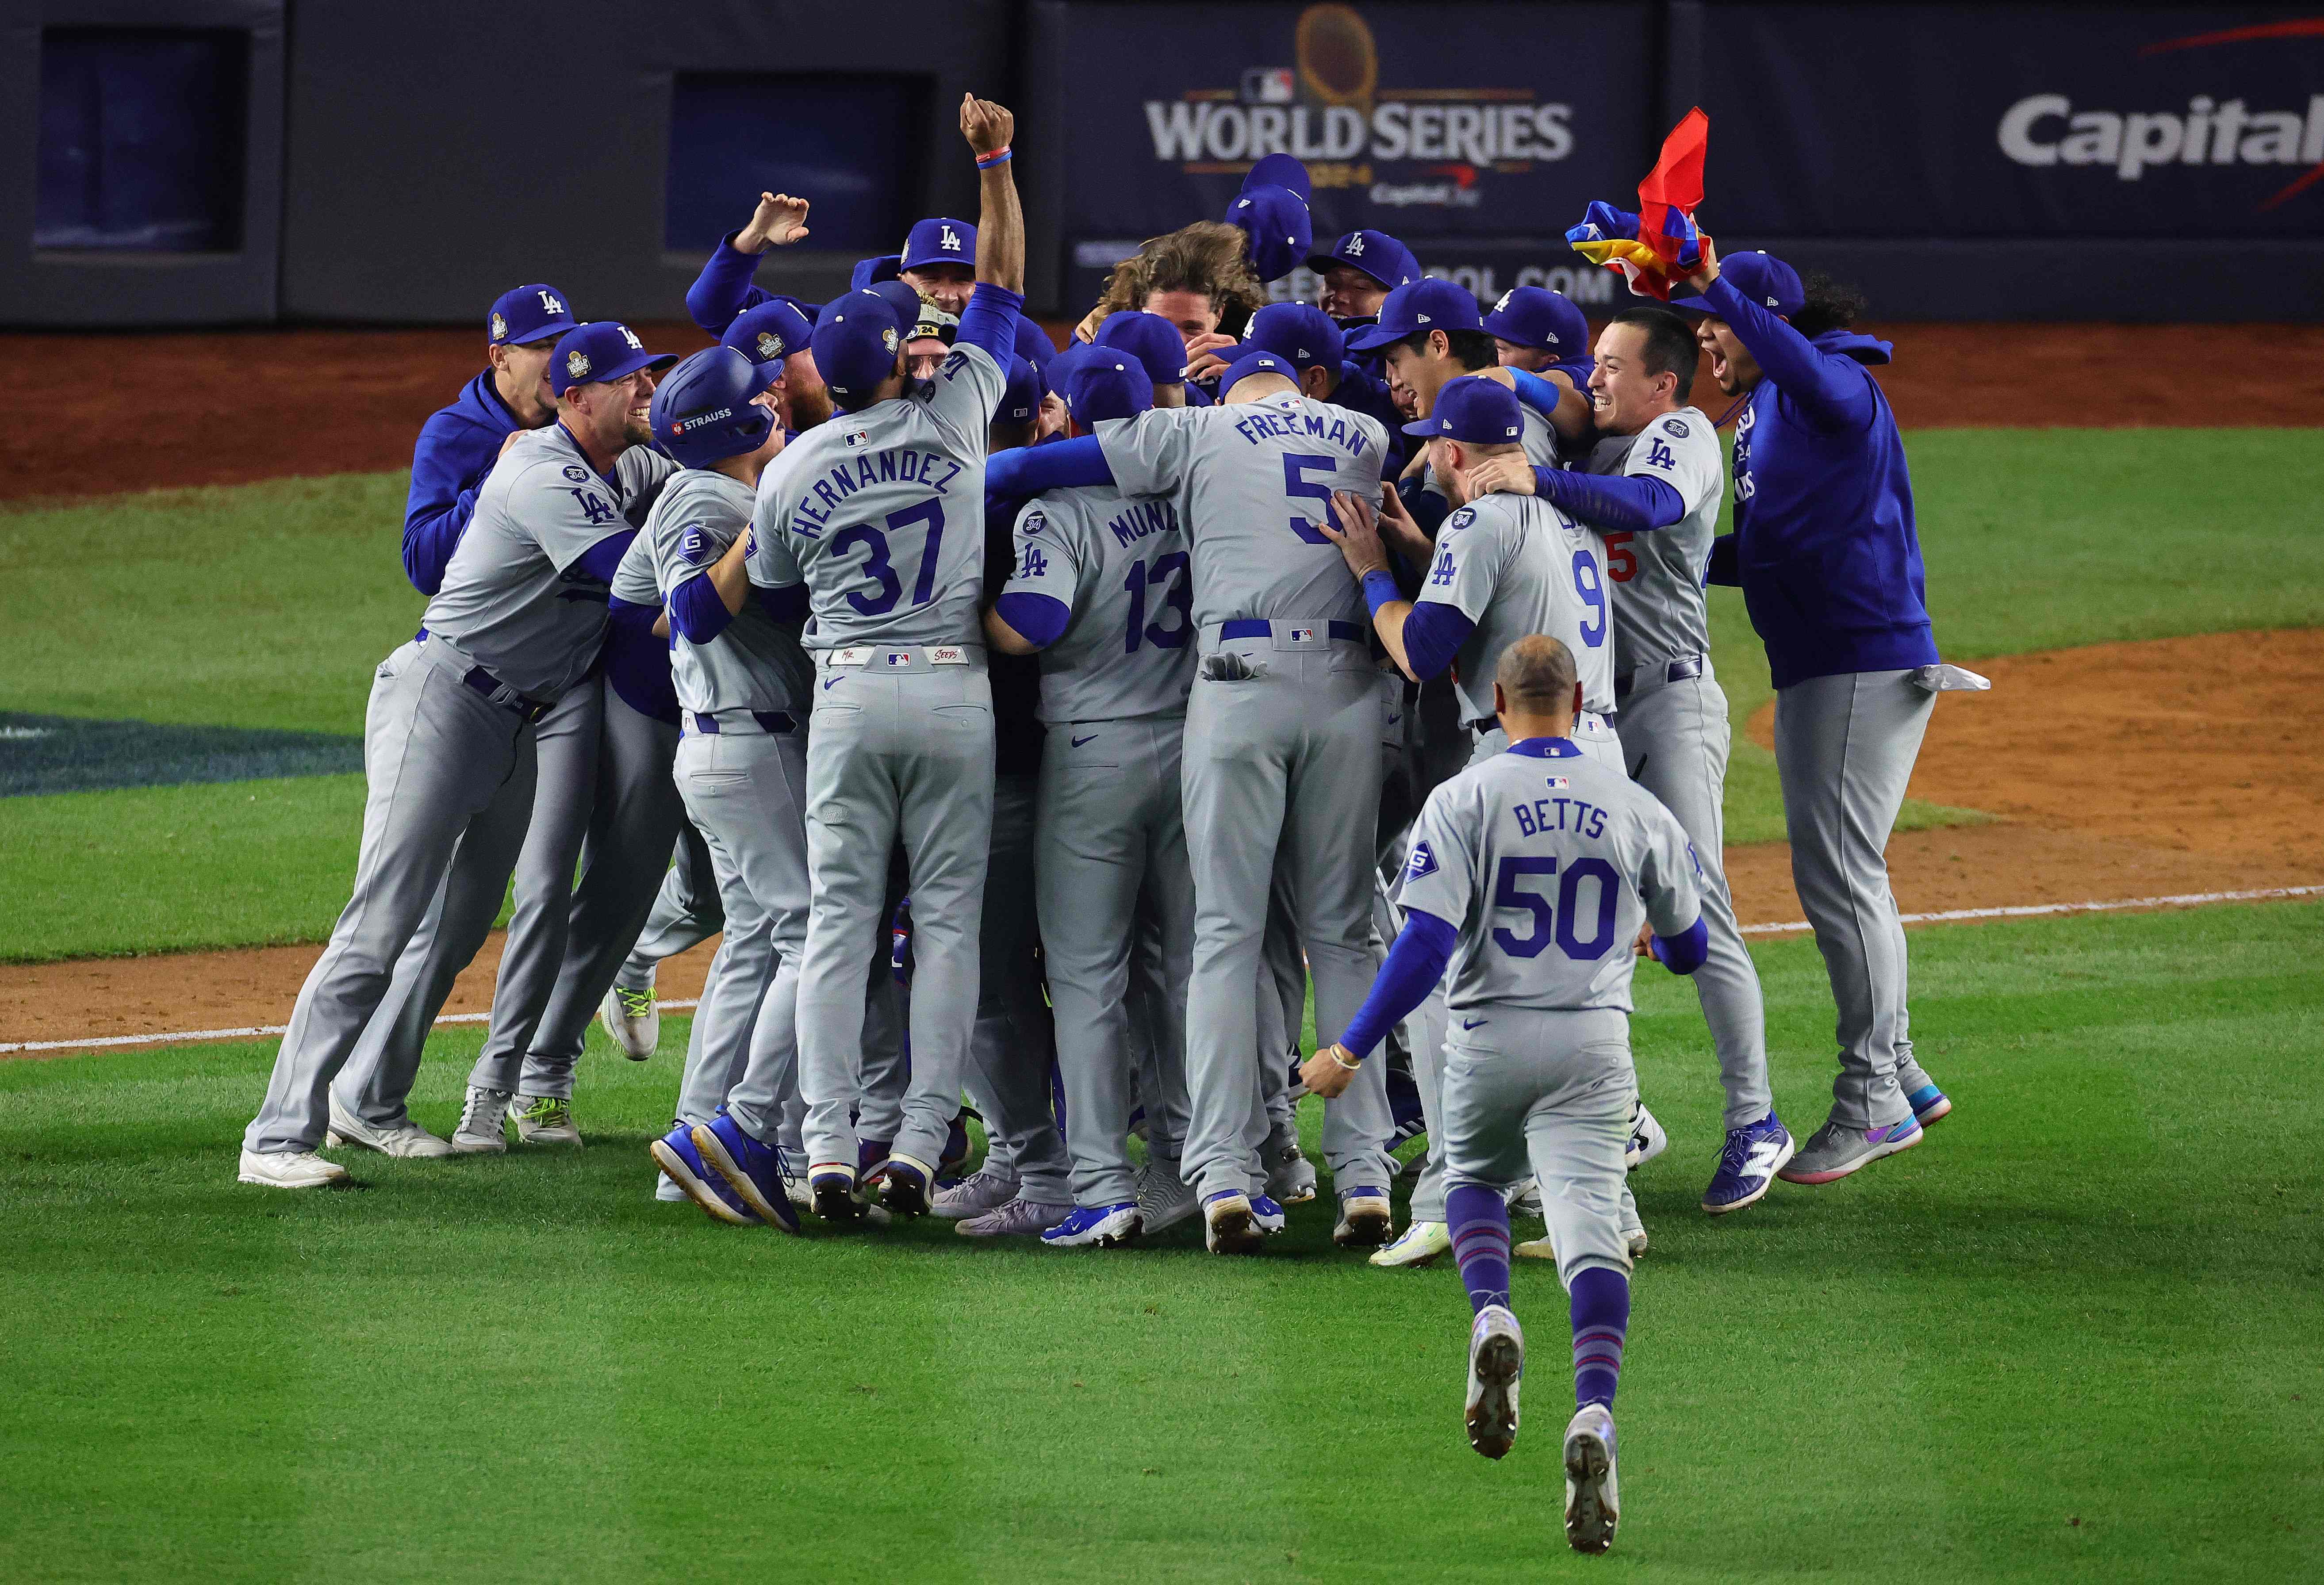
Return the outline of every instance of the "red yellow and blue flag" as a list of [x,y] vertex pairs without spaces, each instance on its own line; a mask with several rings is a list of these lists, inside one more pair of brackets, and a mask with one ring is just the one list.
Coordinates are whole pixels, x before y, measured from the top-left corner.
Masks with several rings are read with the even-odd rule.
[[1701,263],[1700,234],[1692,217],[1703,196],[1703,171],[1709,121],[1700,106],[1692,109],[1665,138],[1657,163],[1638,186],[1639,211],[1621,210],[1602,200],[1590,203],[1582,224],[1567,230],[1568,244],[1590,261],[1624,274],[1633,294],[1668,301],[1674,281],[1692,273]]

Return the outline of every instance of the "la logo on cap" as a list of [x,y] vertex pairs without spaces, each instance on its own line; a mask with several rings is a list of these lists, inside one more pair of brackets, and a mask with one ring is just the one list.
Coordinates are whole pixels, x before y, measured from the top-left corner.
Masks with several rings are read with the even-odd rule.
[[940,239],[940,246],[948,251],[957,252],[961,250],[961,240],[949,226],[941,227]]
[[564,306],[550,290],[542,290],[538,292],[544,312],[550,315],[561,315],[566,311]]
[[624,326],[620,328],[627,345],[633,350],[643,351],[642,343],[634,331]]
[[1361,257],[1365,250],[1364,241],[1360,233],[1351,233],[1343,246],[1343,251],[1351,257]]

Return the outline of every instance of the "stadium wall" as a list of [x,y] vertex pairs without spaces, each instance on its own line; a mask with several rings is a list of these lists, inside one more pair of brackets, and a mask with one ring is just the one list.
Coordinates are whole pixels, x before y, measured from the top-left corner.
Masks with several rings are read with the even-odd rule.
[[1869,285],[1881,318],[2209,320],[2324,318],[2324,16],[2271,7],[1652,3],[1172,5],[1146,0],[965,0],[818,6],[792,0],[707,0],[678,9],[567,0],[552,15],[493,0],[360,7],[307,0],[14,0],[0,33],[0,115],[27,157],[0,171],[0,322],[21,326],[466,321],[510,283],[549,277],[594,314],[670,318],[706,251],[767,186],[814,198],[812,243],[762,263],[761,282],[819,299],[922,213],[967,214],[975,198],[952,109],[971,87],[1020,106],[1034,305],[1070,314],[1089,303],[1110,263],[1146,235],[1225,208],[1250,157],[1279,145],[1309,160],[1318,237],[1374,226],[1410,242],[1425,267],[1491,296],[1514,284],[1549,283],[1602,312],[1619,288],[1564,248],[1561,230],[1591,198],[1628,198],[1665,127],[1697,102],[1713,117],[1705,225],[1726,247],[1764,246]]

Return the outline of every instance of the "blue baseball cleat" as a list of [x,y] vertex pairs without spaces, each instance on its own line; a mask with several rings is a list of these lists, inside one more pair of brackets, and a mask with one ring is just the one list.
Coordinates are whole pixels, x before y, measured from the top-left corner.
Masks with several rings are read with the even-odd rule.
[[801,1223],[786,1188],[781,1151],[750,1137],[722,1106],[709,1127],[696,1126],[691,1131],[692,1141],[702,1158],[761,1221],[797,1235]]
[[1393,1120],[1392,1132],[1386,1147],[1390,1153],[1426,1132],[1425,1118],[1416,1080],[1409,1073],[1390,1066],[1385,1073],[1385,1081]]
[[1287,1221],[1284,1207],[1280,1203],[1262,1193],[1249,1195],[1254,1223],[1263,1234],[1279,1233],[1285,1230]]
[[1120,1248],[1137,1239],[1143,1230],[1143,1219],[1137,1202],[1130,1201],[1106,1206],[1076,1208],[1065,1219],[1040,1234],[1042,1243],[1052,1248]]
[[1719,1165],[1702,1199],[1702,1208],[1711,1215],[1726,1214],[1754,1203],[1766,1194],[1778,1171],[1792,1160],[1797,1147],[1773,1110],[1766,1117],[1744,1127],[1729,1130]]
[[863,1175],[864,1183],[878,1182],[881,1186],[881,1205],[893,1217],[917,1217],[929,1212],[931,1186],[936,1175],[931,1167],[910,1157],[892,1154]]
[[855,1172],[842,1164],[829,1164],[811,1170],[808,1181],[808,1193],[814,1212],[825,1222],[837,1226],[853,1226],[865,1221],[868,1205],[859,1191]]
[[1905,1097],[1913,1110],[1915,1121],[1924,1127],[1948,1116],[1952,1109],[1952,1104],[1948,1096],[1934,1084],[1931,1083],[1915,1090]]
[[678,1120],[669,1134],[649,1146],[649,1152],[670,1185],[714,1219],[732,1225],[754,1225],[761,1220],[731,1188],[721,1175],[708,1167],[692,1141],[692,1125]]

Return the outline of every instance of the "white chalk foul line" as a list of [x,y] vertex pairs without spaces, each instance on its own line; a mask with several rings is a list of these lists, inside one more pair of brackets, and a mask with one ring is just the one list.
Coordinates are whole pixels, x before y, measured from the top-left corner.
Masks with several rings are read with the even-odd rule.
[[[2296,887],[2184,894],[2107,901],[2089,901],[1951,910],[1900,915],[1901,922],[1907,924],[1946,922],[2167,907],[2186,907],[2224,902],[2293,898],[2324,894],[2324,886]],[[1743,935],[1806,932],[1813,927],[1804,920],[1739,927]]]
[[[1905,925],[2171,907],[2188,907],[2226,902],[2274,899],[2324,895],[2324,886],[2295,887],[2183,894],[2106,901],[2087,901],[1939,911],[1899,916]],[[0,1054],[87,1049],[282,1035],[286,1026],[256,1027],[55,1041],[0,1043]],[[1812,929],[1807,920],[1740,926],[1743,935],[1795,933]],[[438,1025],[484,1022],[490,1014],[474,1013],[439,1017]],[[692,1009],[698,1004],[693,1000],[660,1001],[659,1007],[672,1010]]]
[[[0,1054],[89,1049],[140,1045],[278,1036],[287,1033],[287,1026],[254,1027],[54,1041],[0,1043]],[[490,1018],[488,1012],[440,1016],[436,1021],[438,1026],[484,1022]],[[695,1000],[659,1001],[659,1008],[671,1010],[687,1010],[698,1006]]]

